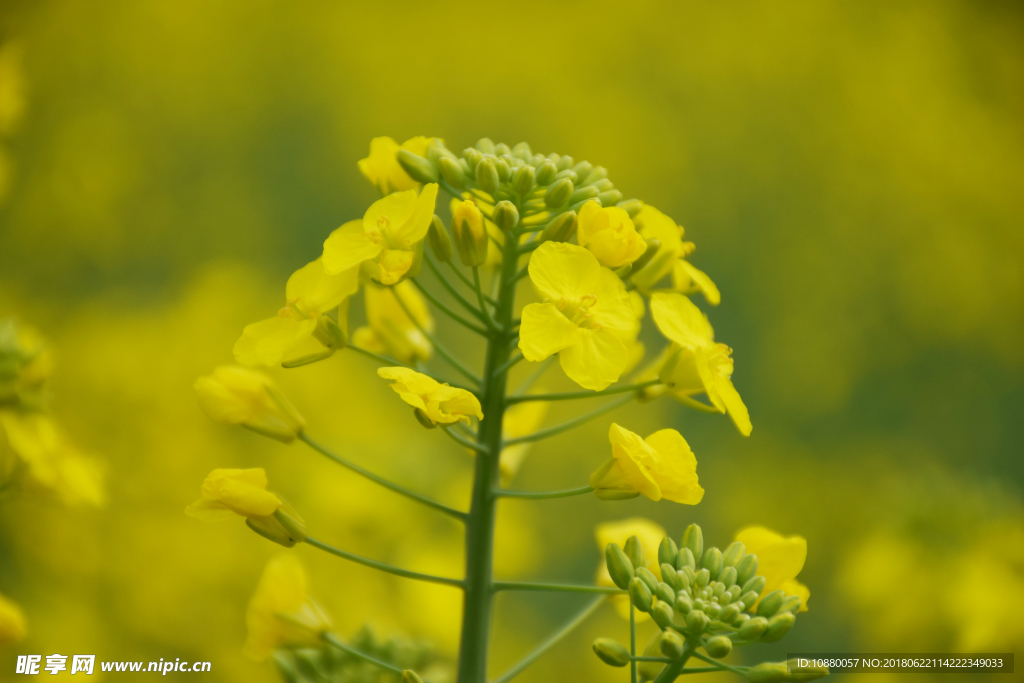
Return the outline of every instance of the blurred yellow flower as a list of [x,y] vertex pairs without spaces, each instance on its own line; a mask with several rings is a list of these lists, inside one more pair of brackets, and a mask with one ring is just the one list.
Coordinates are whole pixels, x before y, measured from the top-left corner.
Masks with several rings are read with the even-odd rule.
[[[608,544],[615,543],[622,547],[629,537],[636,535],[644,550],[645,566],[660,579],[661,575],[658,559],[658,549],[662,540],[667,534],[664,527],[646,518],[633,517],[626,519],[598,524],[595,529],[595,538],[602,557]],[[608,598],[622,618],[629,619],[630,601],[628,595],[613,595]],[[606,564],[602,558],[597,572],[596,581],[597,585],[610,587],[615,585],[608,572]],[[645,613],[637,611],[635,617],[638,623],[651,618]]]
[[585,203],[579,213],[578,220],[577,235],[580,246],[585,247],[595,256],[602,265],[611,268],[617,268],[633,262],[647,250],[646,242],[636,230],[632,220],[624,209],[617,207],[603,208],[597,201],[590,201]]
[[292,441],[305,427],[305,421],[269,378],[258,372],[238,366],[219,366],[210,376],[200,376],[193,385],[201,408],[212,420],[229,424],[238,424],[258,433],[287,443]]
[[529,276],[545,301],[528,305],[523,309],[519,346],[526,360],[538,362],[558,352],[561,367],[569,377],[585,388],[599,391],[618,380],[630,359],[626,344],[636,338],[638,323],[632,304],[620,279],[608,269],[602,267],[591,253],[582,247],[565,243],[547,242],[534,251],[529,263]]
[[605,500],[616,500],[633,497],[642,494],[655,502],[664,498],[675,502],[694,505],[703,498],[704,490],[699,486],[696,471],[697,461],[686,441],[676,430],[667,429],[656,432],[643,440],[638,435],[613,423],[609,431],[613,457],[592,474],[590,482],[598,498]]
[[[292,274],[286,285],[286,306],[280,309],[277,316],[246,326],[233,349],[236,361],[244,365],[256,365],[293,367],[325,358],[347,342],[347,319],[348,299],[358,288],[358,268],[354,267],[331,274],[326,272],[322,260],[317,259]],[[338,308],[338,321],[333,320],[326,315],[333,308]]]
[[396,156],[399,149],[405,149],[420,156],[426,156],[428,145],[431,139],[423,136],[417,136],[405,141],[399,146],[392,138],[385,136],[371,139],[369,156],[358,161],[359,170],[384,196],[397,191],[401,191],[418,188],[419,184],[409,176],[397,161]]
[[446,383],[440,383],[425,375],[405,367],[387,367],[378,369],[378,376],[393,382],[391,387],[408,404],[416,408],[433,423],[449,424],[460,421],[469,424],[471,415],[483,420],[481,405],[476,396],[467,390],[452,387]]
[[26,627],[24,616],[19,606],[0,593],[0,647],[21,641],[25,637]]
[[672,393],[685,397],[704,392],[719,411],[728,412],[739,431],[746,437],[751,433],[752,427],[747,409],[731,381],[733,366],[730,347],[713,341],[713,331],[705,315],[684,295],[676,293],[654,293],[651,298],[652,315],[658,327],[677,347],[668,357],[659,375]]
[[684,229],[671,218],[650,205],[645,204],[635,218],[635,223],[640,229],[640,234],[647,240],[656,240],[660,245],[655,255],[640,269],[631,275],[631,279],[641,292],[647,293],[665,277],[672,274],[672,290],[686,295],[699,291],[711,305],[718,305],[721,299],[719,290],[707,275],[684,260],[694,250],[694,243],[682,241]]
[[[530,401],[514,404],[505,411],[503,418],[503,438],[507,440],[522,437],[536,432],[543,422],[549,407],[549,403],[545,401]],[[506,447],[502,449],[499,462],[500,473],[503,484],[509,482],[518,471],[531,445],[528,441]]]
[[366,264],[368,276],[386,285],[394,284],[405,277],[416,273],[422,256],[423,243],[433,217],[438,185],[430,182],[418,193],[413,189],[391,194],[373,203],[366,212],[362,220],[351,221],[334,230],[324,243],[323,261],[326,273],[335,274]]
[[254,594],[250,600],[246,614],[247,638],[244,648],[245,655],[256,661],[263,661],[280,645],[314,644],[320,642],[321,634],[331,629],[331,621],[324,611],[307,596],[307,579],[302,564],[293,554],[282,554],[271,559],[266,566]]
[[201,490],[201,497],[185,509],[187,515],[205,521],[214,521],[238,515],[248,518],[261,518],[271,516],[284,502],[275,494],[266,490],[268,482],[264,468],[259,468],[246,469],[215,469],[204,480]]
[[758,559],[757,574],[765,577],[767,583],[761,595],[766,595],[776,589],[781,590],[790,596],[800,596],[802,603],[799,612],[807,611],[807,605],[810,595],[809,588],[795,579],[805,564],[807,552],[807,542],[803,537],[797,536],[784,537],[777,533],[761,526],[751,526],[743,529],[736,534],[735,540],[744,544],[747,553],[756,555]]
[[[352,343],[356,346],[380,354],[385,353],[402,362],[408,364],[429,359],[433,350],[430,342],[415,324],[413,319],[425,330],[433,332],[434,322],[425,300],[412,283],[405,281],[391,287],[384,287],[368,282],[364,291],[366,314],[368,325],[356,329],[352,336]],[[414,318],[408,317],[395,295],[399,296]]]

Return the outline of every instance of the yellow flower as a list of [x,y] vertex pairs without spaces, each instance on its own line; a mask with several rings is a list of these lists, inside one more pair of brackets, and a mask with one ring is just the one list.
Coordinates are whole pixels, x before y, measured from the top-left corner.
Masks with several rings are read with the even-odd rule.
[[438,184],[431,183],[424,186],[421,192],[410,190],[391,194],[373,203],[366,212],[362,220],[351,221],[332,232],[324,244],[323,259],[325,271],[330,274],[339,273],[364,264],[366,275],[386,285],[394,284],[408,275],[414,275],[418,270],[423,248],[423,243],[433,217]]
[[214,469],[204,481],[201,490],[201,497],[186,508],[186,515],[205,521],[214,521],[238,515],[248,518],[263,518],[271,516],[284,502],[275,494],[266,490],[268,482],[265,471],[261,467],[251,469]]
[[598,498],[608,500],[628,498],[641,494],[655,501],[665,499],[680,503],[695,505],[703,498],[704,490],[699,486],[696,471],[697,461],[686,441],[676,430],[667,429],[656,432],[643,440],[638,435],[613,423],[610,428],[609,437],[612,445],[613,457],[593,474],[590,482]]
[[547,242],[535,251],[529,262],[530,277],[544,302],[529,304],[523,309],[519,346],[526,360],[538,362],[558,352],[561,367],[569,377],[585,388],[599,391],[618,380],[630,358],[626,344],[635,339],[638,323],[635,313],[621,280],[608,269],[602,268],[595,256],[582,247],[565,243]]
[[[292,367],[324,359],[347,343],[347,321],[348,299],[358,288],[358,268],[353,268],[331,274],[326,273],[321,259],[317,259],[292,274],[286,285],[286,306],[280,309],[277,316],[246,326],[233,349],[236,361],[244,365],[255,365]],[[333,308],[338,308],[338,322],[325,315]]]
[[[354,345],[379,354],[387,354],[400,361],[408,364],[429,359],[433,349],[429,341],[415,324],[413,319],[425,330],[433,332],[434,322],[424,299],[413,285],[406,281],[390,287],[382,287],[369,282],[365,289],[365,305],[368,324],[355,330],[351,339]],[[413,315],[412,320],[399,303],[396,294]]]
[[69,444],[54,420],[44,413],[25,413],[5,410],[0,412],[0,422],[10,448],[28,467],[27,474],[30,483],[53,493],[66,505],[87,504],[99,507],[105,503],[102,469],[97,461],[81,454]]
[[[660,579],[661,575],[658,559],[658,549],[662,540],[667,534],[662,526],[648,519],[640,517],[633,517],[617,521],[601,523],[595,529],[595,536],[599,550],[603,554],[608,544],[615,543],[622,547],[628,538],[635,535],[639,539],[644,550],[646,567]],[[611,595],[610,600],[617,612],[625,619],[629,619],[630,603],[628,595]],[[608,572],[606,563],[601,559],[596,578],[597,585],[613,587],[615,585]],[[638,610],[635,614],[636,622],[641,622],[651,618],[646,614]]]
[[264,661],[278,646],[298,644],[318,644],[321,634],[331,629],[330,619],[320,607],[307,596],[307,579],[301,563],[294,555],[284,554],[272,558],[266,566],[254,594],[249,603],[246,615],[247,639],[244,648],[246,656],[257,661]]
[[617,268],[633,262],[647,250],[646,242],[636,230],[632,220],[624,209],[617,207],[602,208],[597,201],[589,201],[581,208],[578,219],[577,235],[580,246],[585,247],[593,253],[601,264],[610,268]]
[[647,293],[665,277],[672,274],[672,291],[688,294],[699,291],[712,306],[720,303],[720,292],[707,275],[684,260],[694,249],[693,243],[681,240],[685,230],[672,219],[652,206],[645,204],[636,217],[636,224],[640,229],[640,233],[646,240],[657,240],[660,244],[658,251],[644,267],[632,274],[631,279],[643,293]]
[[676,344],[662,368],[660,377],[672,393],[683,396],[705,393],[719,411],[728,412],[737,428],[745,437],[750,434],[752,427],[747,409],[731,381],[733,363],[730,347],[713,341],[713,331],[706,317],[687,297],[676,293],[655,293],[651,299],[651,308],[655,322],[663,334]]
[[808,587],[797,581],[796,577],[803,568],[807,553],[807,542],[803,537],[797,536],[784,537],[777,533],[761,526],[752,526],[743,529],[737,533],[735,540],[743,543],[748,553],[756,555],[758,559],[757,574],[765,577],[767,583],[761,595],[765,595],[779,588],[789,596],[797,595],[803,600],[799,611],[807,611],[807,605],[810,595]]
[[[503,419],[503,438],[507,440],[525,436],[536,432],[542,423],[548,411],[549,403],[544,401],[529,401],[515,404],[506,410]],[[500,456],[499,465],[502,482],[507,483],[515,476],[531,444],[524,442],[503,448]]]
[[26,629],[24,616],[19,606],[0,594],[0,647],[21,641],[25,637]]
[[393,382],[391,387],[406,403],[417,409],[433,423],[449,424],[460,421],[469,424],[471,415],[483,420],[483,415],[479,401],[475,395],[466,390],[452,387],[445,383],[440,383],[425,375],[405,367],[387,367],[378,369],[378,376]]
[[258,372],[237,366],[219,366],[211,375],[198,377],[194,385],[200,407],[213,420],[229,424],[239,424],[256,432],[287,443],[293,440],[305,428],[305,421],[269,378]]
[[401,191],[418,188],[419,184],[408,175],[397,161],[396,156],[399,149],[405,149],[425,158],[431,138],[419,136],[406,140],[400,147],[392,138],[384,136],[371,139],[370,150],[367,158],[359,160],[358,165],[360,171],[368,180],[378,188],[382,195],[387,195],[397,191]]

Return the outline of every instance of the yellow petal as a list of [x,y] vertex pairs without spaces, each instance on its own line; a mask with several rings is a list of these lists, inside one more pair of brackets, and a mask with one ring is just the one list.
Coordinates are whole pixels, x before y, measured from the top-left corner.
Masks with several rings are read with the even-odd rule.
[[247,639],[244,648],[245,655],[257,661],[265,660],[279,645],[315,644],[319,641],[321,633],[331,628],[330,618],[307,596],[307,581],[302,565],[293,554],[283,554],[270,560],[249,603],[246,615]]
[[697,461],[691,449],[679,432],[673,429],[664,429],[646,437],[645,442],[659,454],[655,465],[652,469],[652,473],[660,488],[664,498],[680,503],[694,505],[702,500],[704,491],[699,484],[696,471]]
[[242,365],[261,365],[271,367],[280,365],[304,340],[309,339],[316,328],[316,320],[279,316],[248,325],[243,330],[242,336],[238,339],[233,349],[235,360]]
[[627,212],[619,207],[602,208],[597,201],[589,201],[582,208],[579,215],[577,234],[580,246],[585,247],[594,254],[602,265],[611,268],[618,268],[634,261],[646,251],[647,245],[637,231]]
[[530,278],[541,295],[555,302],[563,298],[575,299],[584,294],[590,294],[597,290],[601,267],[596,258],[584,248],[567,243],[553,242],[546,242],[534,251],[528,265]]
[[725,407],[737,428],[743,436],[749,436],[752,430],[752,425],[748,411],[740,396],[729,378],[718,376],[715,380],[716,389]]
[[636,535],[640,541],[645,553],[647,568],[656,573],[660,578],[660,572],[658,560],[658,549],[661,541],[667,534],[663,526],[646,518],[638,517],[633,517],[617,521],[601,523],[595,529],[595,536],[599,549],[603,552],[608,543],[617,543],[621,548],[630,536]]
[[364,220],[354,220],[346,223],[332,232],[324,242],[322,260],[326,272],[334,274],[342,272],[359,265],[364,261],[375,258],[379,255],[384,246],[379,242],[375,242],[364,230]]
[[391,246],[407,249],[413,244],[425,239],[434,214],[437,193],[439,187],[437,183],[429,183],[424,186],[416,198],[410,216],[402,224],[393,225],[393,231],[390,238],[398,241]]
[[707,275],[685,260],[680,259],[675,264],[673,270],[673,289],[683,292],[688,292],[694,289],[701,292],[709,304],[716,306],[721,302],[721,296],[717,287]]
[[651,301],[652,315],[660,331],[669,339],[687,348],[699,348],[711,346],[713,336],[705,315],[685,296],[677,293],[659,293],[652,294]]
[[763,595],[780,588],[785,582],[795,579],[804,566],[807,553],[807,542],[803,537],[797,536],[785,537],[762,526],[752,526],[741,530],[736,536],[736,540],[744,544],[748,553],[758,555],[758,575],[764,576],[767,581]]
[[609,331],[578,328],[576,343],[562,350],[559,355],[560,364],[565,374],[586,389],[602,390],[619,379],[629,359],[629,355],[624,343]]
[[203,520],[219,518],[223,515],[216,510],[224,509],[246,517],[264,517],[272,514],[283,503],[276,495],[266,490],[267,482],[265,471],[261,468],[243,469],[216,469],[209,474],[203,484],[201,491],[201,498],[186,509],[186,514]]
[[343,300],[355,293],[358,288],[358,270],[356,266],[332,274],[326,273],[321,259],[316,259],[291,275],[286,286],[286,301],[291,302],[298,302],[303,310],[307,313],[317,312],[324,313],[340,305]]
[[553,303],[536,303],[527,305],[522,311],[519,346],[525,359],[532,362],[538,362],[576,343],[577,339],[577,326],[566,318]]
[[625,483],[643,495],[655,501],[662,499],[661,488],[652,471],[656,464],[657,454],[636,434],[613,423],[610,428],[609,435],[616,466],[611,468],[607,476],[610,484]]
[[379,262],[381,284],[391,285],[396,283],[403,278],[410,269],[416,255],[411,251],[384,249]]

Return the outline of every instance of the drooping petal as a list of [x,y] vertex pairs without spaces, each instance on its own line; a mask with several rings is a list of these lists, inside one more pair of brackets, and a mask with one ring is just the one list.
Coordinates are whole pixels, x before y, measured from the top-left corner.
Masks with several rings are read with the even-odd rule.
[[619,379],[629,359],[629,354],[624,343],[608,330],[594,330],[579,327],[576,343],[562,350],[559,355],[560,364],[565,374],[584,388],[597,391],[602,390]]
[[652,294],[651,301],[652,315],[660,331],[669,339],[685,347],[693,349],[710,346],[712,339],[710,327],[705,316],[686,296],[676,293],[659,293]]
[[710,305],[717,306],[721,300],[720,292],[710,277],[685,260],[679,259],[673,267],[673,289],[683,292],[688,292],[694,289],[701,292]]
[[324,243],[322,259],[325,271],[332,274],[340,273],[356,266],[367,260],[377,258],[384,245],[371,239],[364,230],[362,220],[354,220],[346,223],[331,233]]
[[538,362],[576,343],[578,335],[578,328],[562,314],[554,304],[548,303],[527,304],[522,313],[519,347],[527,361]]
[[575,299],[584,294],[593,293],[597,286],[601,271],[601,267],[596,258],[584,248],[567,243],[555,242],[546,242],[534,251],[528,266],[531,280],[542,295],[550,300]]
[[694,505],[702,500],[704,491],[698,482],[696,458],[686,441],[679,432],[673,429],[664,429],[646,437],[645,442],[659,454],[653,470],[653,476],[658,483],[664,498],[680,503]]
[[715,381],[715,386],[724,406],[737,428],[743,436],[749,436],[752,430],[752,425],[747,408],[732,383],[730,378],[718,376]]

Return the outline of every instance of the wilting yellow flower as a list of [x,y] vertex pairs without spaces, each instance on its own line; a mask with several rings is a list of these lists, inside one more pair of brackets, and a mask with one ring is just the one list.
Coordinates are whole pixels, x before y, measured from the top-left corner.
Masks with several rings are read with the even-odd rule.
[[[368,325],[356,329],[352,336],[352,343],[356,346],[377,353],[385,353],[404,363],[410,364],[418,360],[424,361],[430,358],[432,351],[431,343],[415,324],[414,320],[425,330],[433,332],[434,323],[425,300],[412,283],[405,281],[391,287],[382,287],[369,282],[365,288],[365,306]],[[412,314],[413,318],[409,317],[399,303],[396,294]]]
[[406,140],[400,147],[392,138],[384,136],[372,139],[370,143],[370,151],[367,158],[359,160],[358,165],[360,171],[368,180],[378,188],[382,195],[387,195],[397,191],[401,191],[418,188],[419,184],[409,176],[397,161],[396,156],[399,149],[404,149],[420,156],[426,156],[430,138],[419,136]]
[[209,474],[202,485],[200,498],[185,509],[187,515],[203,521],[214,521],[238,515],[246,518],[247,526],[266,538],[289,548],[306,539],[306,524],[293,508],[275,494],[266,490],[267,480],[265,471],[261,468],[248,469],[216,469]]
[[620,279],[608,269],[602,267],[591,253],[582,247],[565,243],[547,242],[534,251],[529,263],[530,277],[544,301],[527,305],[523,310],[519,346],[526,360],[538,362],[558,352],[561,367],[569,377],[585,388],[599,391],[618,380],[629,360],[626,343],[635,340],[638,322],[628,295]]
[[[544,401],[529,401],[515,404],[507,409],[503,417],[503,438],[507,440],[522,437],[536,432],[543,422],[549,407],[549,403]],[[502,449],[499,461],[500,474],[503,482],[508,482],[514,477],[531,445],[528,441],[506,447]]]
[[655,293],[651,299],[651,308],[655,322],[663,334],[678,346],[669,356],[659,376],[672,392],[684,396],[705,393],[718,410],[728,413],[741,433],[746,436],[750,434],[752,427],[747,409],[731,381],[733,364],[730,347],[713,341],[713,331],[706,317],[687,297],[676,293]]
[[[598,547],[602,555],[596,578],[597,585],[610,587],[615,585],[608,572],[603,554],[608,544],[615,543],[622,547],[628,538],[635,535],[639,539],[644,550],[646,567],[660,579],[661,575],[658,559],[658,549],[662,540],[667,534],[662,526],[648,519],[640,517],[633,517],[617,521],[600,523],[595,529],[595,535]],[[611,595],[610,601],[622,618],[629,618],[630,604],[629,595]],[[645,613],[637,611],[635,616],[637,623],[651,618]]]
[[684,230],[672,219],[652,206],[645,204],[634,220],[645,240],[656,240],[661,244],[657,252],[644,267],[632,274],[631,280],[642,291],[647,293],[665,277],[672,274],[672,291],[688,294],[700,291],[711,305],[717,305],[721,299],[719,291],[709,277],[686,261],[685,257],[693,251],[694,243],[682,241]]
[[632,220],[624,209],[617,207],[603,208],[597,201],[588,201],[581,209],[578,218],[577,236],[580,246],[586,247],[598,260],[602,265],[611,268],[617,268],[633,262],[647,250],[646,242],[636,230]]
[[700,502],[705,492],[698,483],[696,471],[697,461],[686,441],[676,430],[669,429],[661,430],[644,439],[614,423],[610,426],[609,437],[612,446],[613,458],[609,460],[591,476],[590,483],[599,499],[614,500],[634,497],[641,494],[656,502],[664,498],[675,502],[694,505]]
[[790,596],[798,596],[803,600],[799,611],[807,611],[807,604],[810,594],[808,587],[797,581],[796,577],[803,568],[807,553],[807,542],[803,537],[797,536],[784,537],[777,533],[761,526],[752,526],[743,529],[737,533],[735,540],[743,543],[748,553],[757,555],[758,561],[757,574],[765,577],[767,583],[761,595],[766,595],[775,589],[780,589]]
[[305,428],[305,421],[269,378],[258,372],[237,366],[219,366],[211,375],[198,377],[194,385],[200,407],[213,420],[229,424],[239,424],[256,432],[289,443]]
[[417,273],[422,254],[423,243],[433,217],[438,184],[431,183],[424,186],[421,192],[410,190],[391,194],[373,203],[366,212],[362,220],[351,221],[334,230],[324,243],[323,261],[326,273],[340,273],[364,264],[368,276],[386,285],[394,284],[408,275]]
[[452,387],[446,383],[440,383],[425,375],[405,367],[387,367],[378,369],[378,376],[393,382],[391,387],[406,403],[416,408],[433,423],[449,424],[460,421],[470,423],[470,416],[475,416],[479,419],[483,419],[482,409],[476,396],[467,390]]
[[317,644],[320,640],[321,634],[331,629],[331,621],[324,611],[307,596],[307,577],[300,561],[293,554],[282,554],[271,559],[266,566],[254,594],[249,603],[246,615],[246,623],[248,634],[244,649],[246,656],[257,661],[263,661],[280,645]]
[[27,413],[4,409],[0,414],[0,423],[10,449],[27,465],[28,483],[53,493],[66,505],[86,504],[101,506],[105,503],[102,469],[97,460],[83,455],[70,445],[55,421],[45,413]]
[[21,641],[25,637],[26,629],[24,615],[17,604],[0,594],[0,647]]
[[[292,274],[286,285],[286,306],[280,309],[277,316],[246,326],[233,349],[236,361],[244,365],[255,365],[292,367],[323,359],[347,343],[347,321],[348,299],[358,288],[358,268],[352,268],[332,274],[326,273],[321,259],[317,259]],[[338,308],[338,321],[332,319],[326,315],[333,308]]]

